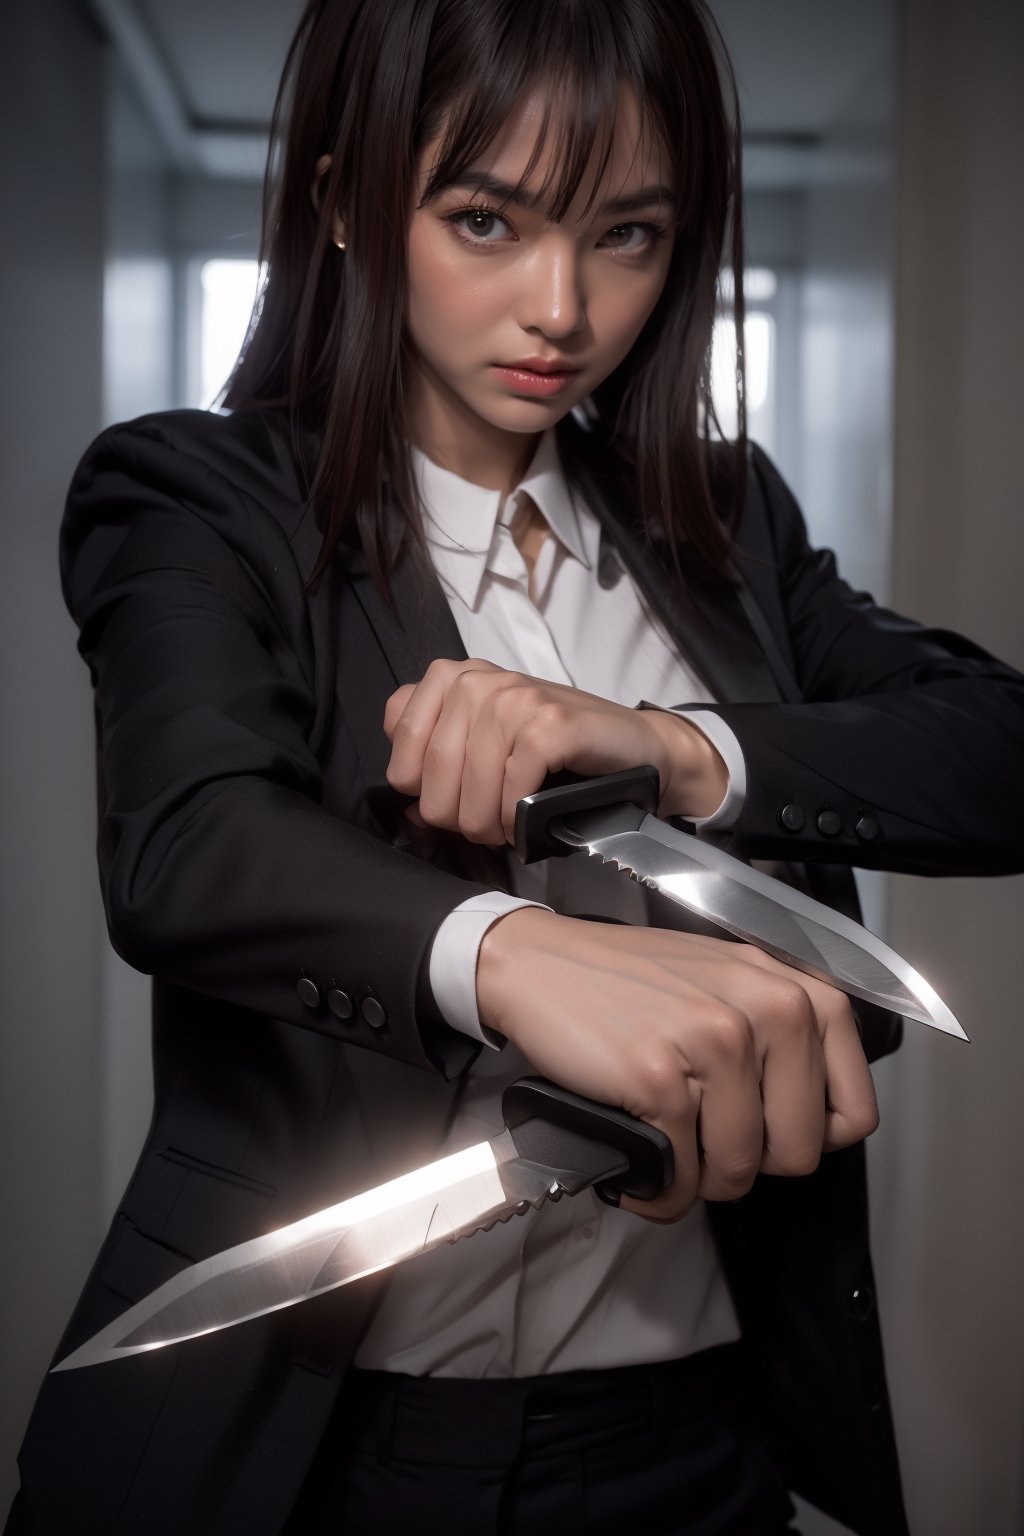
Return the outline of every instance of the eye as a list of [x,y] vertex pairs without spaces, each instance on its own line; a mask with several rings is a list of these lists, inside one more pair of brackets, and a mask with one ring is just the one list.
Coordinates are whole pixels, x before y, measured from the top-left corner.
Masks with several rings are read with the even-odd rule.
[[[664,227],[653,223],[635,222],[615,225],[604,239],[612,241],[611,248],[629,255],[645,253],[651,250],[667,232]],[[620,238],[624,234],[641,235],[640,240],[624,241]]]
[[473,205],[448,214],[445,221],[451,225],[460,239],[474,245],[497,244],[496,240],[487,238],[494,230],[495,225],[503,226],[506,231],[510,229],[507,222],[503,217],[492,210],[479,205]]

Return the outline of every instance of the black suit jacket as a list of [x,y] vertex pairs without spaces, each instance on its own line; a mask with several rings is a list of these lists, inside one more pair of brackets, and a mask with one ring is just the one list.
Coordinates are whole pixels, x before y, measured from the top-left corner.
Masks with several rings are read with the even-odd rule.
[[[182,1266],[431,1158],[476,1047],[441,1021],[425,987],[425,964],[437,925],[466,895],[492,888],[502,870],[486,852],[440,838],[428,860],[401,846],[399,807],[385,780],[384,699],[402,682],[418,679],[432,657],[465,655],[440,585],[404,558],[393,580],[398,618],[376,592],[360,550],[343,547],[316,588],[301,590],[321,543],[279,415],[182,412],[151,416],[100,435],[72,482],[61,538],[62,586],[96,690],[101,885],[112,944],[128,963],[153,976],[154,1121],[136,1170],[57,1354],[58,1359]],[[755,450],[736,558],[741,585],[691,569],[681,592],[615,492],[615,460],[570,417],[558,427],[563,461],[739,738],[748,763],[749,793],[728,845],[749,856],[800,861],[816,894],[855,914],[851,863],[930,873],[1009,873],[1024,865],[1017,773],[1024,736],[1024,679],[966,641],[895,617],[839,581],[830,556],[809,549],[797,507],[767,460]],[[184,1346],[46,1379],[25,1439],[12,1532],[276,1533],[285,1526],[378,1288],[373,1280]],[[709,1207],[750,1352],[752,1388],[794,1487],[856,1529],[877,1536],[905,1531],[868,1252],[863,1147],[829,1155],[808,1179],[761,1179],[741,1202]],[[871,1059],[898,1044],[899,1022],[865,1006],[860,1022]]]

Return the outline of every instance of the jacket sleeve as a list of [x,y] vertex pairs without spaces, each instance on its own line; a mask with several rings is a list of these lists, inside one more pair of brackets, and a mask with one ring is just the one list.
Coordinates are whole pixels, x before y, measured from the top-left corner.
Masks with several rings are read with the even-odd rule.
[[[469,1065],[480,1045],[444,1025],[431,1002],[426,975],[432,936],[448,912],[487,887],[456,878],[323,809],[320,765],[309,745],[315,698],[272,599],[287,545],[268,559],[269,536],[258,526],[263,509],[242,500],[227,476],[130,425],[101,434],[82,460],[70,489],[60,536],[62,588],[95,689],[99,818],[97,861],[111,944],[129,965],[232,1005],[350,1039],[359,1045],[451,1075]],[[353,1001],[353,1013],[344,1024],[324,1003],[335,985]]]
[[923,874],[1004,875],[1024,870],[1024,676],[957,634],[920,625],[883,607],[839,578],[832,552],[811,549],[800,509],[770,461],[757,449],[751,466],[761,489],[781,617],[802,703],[725,704],[715,707],[738,737],[747,766],[747,797],[732,832],[749,856],[828,861]]

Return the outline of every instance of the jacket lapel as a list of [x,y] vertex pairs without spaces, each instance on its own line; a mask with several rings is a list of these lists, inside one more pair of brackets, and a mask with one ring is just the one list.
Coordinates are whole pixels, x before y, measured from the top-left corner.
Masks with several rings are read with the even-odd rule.
[[774,673],[759,642],[750,615],[760,616],[751,594],[742,585],[724,576],[706,573],[683,548],[684,585],[682,591],[637,522],[628,518],[611,454],[592,429],[582,428],[571,414],[558,424],[559,449],[563,465],[614,543],[639,588],[677,646],[718,702],[775,702],[789,691]]
[[[657,617],[718,702],[770,702],[794,695],[773,644],[766,655],[767,624],[749,588],[726,576],[706,573],[683,549],[685,582],[682,591],[637,522],[627,515],[610,450],[570,414],[557,427],[559,453],[571,481],[578,485]],[[378,591],[362,550],[349,548],[344,557],[345,577],[382,651],[397,686],[418,680],[435,657],[465,659],[467,654],[441,585],[432,571],[424,570],[407,547],[390,576],[393,610]],[[302,569],[311,568],[321,541],[310,511],[294,533]],[[314,623],[320,655],[334,651],[325,627],[334,622],[331,602],[312,603]]]
[[354,551],[346,569],[349,585],[380,645],[395,679],[395,686],[419,680],[435,658],[466,659],[467,654],[454,618],[440,583],[432,571],[423,571],[408,548],[400,556],[390,578],[390,588],[394,601],[394,612],[377,589],[363,551]]

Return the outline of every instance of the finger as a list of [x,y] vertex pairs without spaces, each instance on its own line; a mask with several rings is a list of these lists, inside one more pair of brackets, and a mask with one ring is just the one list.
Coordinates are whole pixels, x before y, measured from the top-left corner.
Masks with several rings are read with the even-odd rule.
[[[505,844],[506,839],[501,815],[509,755],[514,749],[517,729],[531,707],[532,689],[511,684],[496,687],[481,705],[472,729],[467,732],[463,765],[459,811],[459,829],[469,840],[497,847]],[[537,788],[545,775],[542,768],[531,789]]]
[[416,684],[405,684],[390,695],[385,705],[384,722],[384,729],[389,740],[393,740],[395,728],[416,688]]
[[694,1065],[701,1087],[700,1122],[701,1164],[697,1194],[704,1199],[732,1200],[747,1192],[755,1179],[762,1151],[763,1127],[759,1077],[759,1063],[750,1021],[740,1009],[709,999],[703,1004],[703,1031]]
[[766,1148],[761,1171],[792,1174],[812,1171],[817,1162],[812,1151],[819,1123],[821,1127],[820,1152],[854,1144],[877,1128],[878,1114],[873,1081],[862,1049],[849,999],[838,987],[795,970],[756,947],[745,944],[741,947],[745,961],[782,981],[795,981],[810,1003],[824,1074],[823,1092],[818,1095],[816,1051],[805,1035],[803,1052],[798,1050],[798,1039],[779,1027],[779,1018],[773,1020],[774,1051],[766,1050],[763,1086],[766,1108]]
[[842,990],[817,978],[799,974],[799,983],[808,996],[814,1009],[825,1071],[825,1111],[822,1150],[827,1151],[854,1144],[872,1133],[878,1126],[878,1110],[873,1079],[862,1046],[851,1001]]
[[[483,668],[465,668],[452,680],[423,756],[420,789],[420,811],[431,824],[458,831],[471,840],[499,844],[503,841],[497,815],[506,750],[502,726],[502,717],[516,718],[502,702],[530,693],[523,688],[518,674],[487,666]],[[472,757],[485,766],[475,771],[468,760]]]
[[566,743],[551,739],[544,742],[536,732],[517,736],[506,759],[500,793],[500,826],[502,841],[514,845],[516,812],[519,801],[539,789],[548,774],[560,772],[565,766],[567,758]]
[[763,1101],[764,1145],[759,1167],[765,1173],[794,1177],[809,1175],[817,1168],[823,1149],[826,1120],[826,1068],[818,1019],[809,996],[797,982],[786,983],[767,1007],[773,1016],[765,1020],[768,1042],[763,1056],[761,1087]]
[[517,678],[507,686],[495,688],[483,703],[467,739],[459,823],[466,836],[498,846],[513,842],[517,802],[538,789],[548,773],[562,769],[575,743],[575,717],[564,705],[545,696],[545,686]]
[[471,658],[463,662],[441,659],[431,663],[420,682],[412,687],[413,691],[405,700],[401,713],[394,724],[392,735],[392,752],[386,775],[391,786],[404,793],[416,795],[420,793],[424,759],[446,699],[461,672],[476,670],[500,670],[487,662]]
[[873,1079],[863,1049],[852,1010],[847,1003],[845,1008],[828,1023],[822,1044],[825,1065],[827,1104],[823,1150],[829,1151],[852,1145],[872,1134],[879,1124],[879,1114]]
[[691,1080],[686,1085],[686,1103],[682,1112],[672,1116],[645,1116],[648,1122],[664,1132],[672,1143],[674,1163],[674,1180],[661,1194],[650,1200],[640,1200],[623,1195],[619,1208],[657,1223],[677,1222],[691,1209],[697,1198],[700,1169],[698,1153],[697,1125],[701,1102],[699,1087]]
[[453,688],[447,694],[424,749],[421,762],[418,809],[429,824],[460,832],[460,810],[467,738],[473,728],[473,708],[466,689]]

